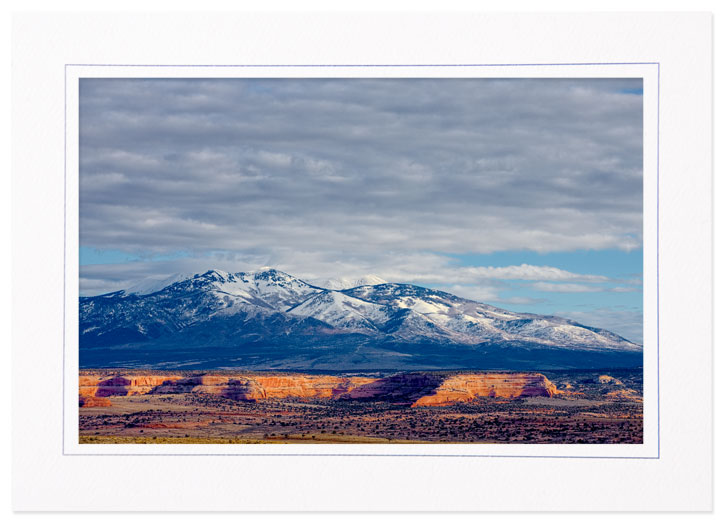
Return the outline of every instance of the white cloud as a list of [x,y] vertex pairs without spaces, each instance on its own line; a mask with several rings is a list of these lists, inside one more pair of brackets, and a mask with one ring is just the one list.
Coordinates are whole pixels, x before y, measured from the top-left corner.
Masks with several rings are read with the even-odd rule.
[[640,288],[632,287],[621,287],[617,286],[619,287],[613,287],[607,290],[609,291],[619,293],[627,293],[640,292],[641,290]]
[[559,283],[537,282],[531,285],[533,289],[546,292],[565,293],[576,293],[599,292],[604,291],[604,288],[574,283]]
[[559,268],[548,266],[538,266],[525,264],[515,266],[499,267],[467,267],[463,271],[472,275],[485,278],[504,279],[533,280],[570,281],[605,282],[609,280],[607,277],[599,275],[576,274]]
[[499,292],[501,289],[493,286],[472,286],[454,285],[452,286],[444,286],[440,288],[443,291],[449,292],[455,295],[469,299],[486,303],[500,301]]

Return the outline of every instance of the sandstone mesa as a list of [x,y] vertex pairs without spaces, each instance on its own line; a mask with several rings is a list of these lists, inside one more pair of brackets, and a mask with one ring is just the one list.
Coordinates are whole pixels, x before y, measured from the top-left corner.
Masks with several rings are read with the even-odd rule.
[[212,395],[240,401],[258,401],[268,399],[294,398],[337,399],[364,401],[386,401],[415,407],[426,406],[442,406],[470,402],[480,397],[498,398],[551,397],[561,391],[541,373],[461,373],[455,374],[401,373],[381,378],[354,376],[350,377],[325,375],[289,374],[284,375],[220,373],[185,376],[163,373],[138,375],[133,373],[115,374],[100,374],[88,373],[79,376],[79,405],[89,407],[110,405],[109,397],[155,394],[173,394],[194,393]]

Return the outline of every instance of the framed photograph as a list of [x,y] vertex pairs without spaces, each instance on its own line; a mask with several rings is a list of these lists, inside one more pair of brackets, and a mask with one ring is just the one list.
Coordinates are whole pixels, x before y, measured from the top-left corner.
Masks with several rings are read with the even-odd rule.
[[[153,36],[148,27],[132,29],[134,16],[93,17],[97,24],[80,28],[80,19],[24,15],[16,18],[18,57],[30,67],[16,76],[16,119],[18,204],[30,203],[21,229],[54,237],[52,290],[64,299],[48,314],[59,330],[23,330],[14,350],[16,458],[44,455],[43,466],[15,469],[17,509],[416,510],[706,509],[710,496],[710,291],[710,36],[708,15],[593,15],[448,17],[445,25],[420,14],[389,43],[405,41],[436,27],[452,39],[446,60],[429,41],[420,48],[361,54],[396,16],[358,18],[368,32],[334,52],[326,43],[350,17],[321,16],[305,27],[304,16],[169,17],[154,28],[181,44],[172,51],[127,49],[113,38],[79,54],[81,37],[112,26],[142,41]],[[434,499],[420,496],[433,472],[466,480],[465,499],[444,488]],[[14,279],[23,279],[41,264],[39,248],[22,245]],[[52,114],[48,156],[24,156],[40,138],[30,129]],[[131,487],[120,472],[108,486],[92,482],[123,465],[154,472]],[[208,488],[179,483],[179,472],[219,473]],[[525,498],[505,472],[549,483]],[[674,23],[693,51],[686,56],[663,45]],[[48,380],[27,397],[17,380],[35,368]],[[567,27],[546,55],[530,45],[556,27]],[[687,409],[674,401],[684,382],[704,401]],[[179,37],[191,27],[216,44],[200,50]],[[321,490],[291,485],[296,475],[311,469]],[[316,37],[294,51],[284,46],[314,29]],[[20,297],[18,322],[31,317],[29,298]],[[48,183],[48,193],[35,194],[31,171]],[[27,483],[42,472],[41,501]],[[533,28],[514,45],[513,26]],[[31,96],[43,78],[52,95]],[[503,39],[490,49],[483,46],[483,34]],[[274,19],[281,42],[262,29]],[[681,224],[684,216],[702,226],[695,233]],[[619,42],[596,40],[618,28]],[[596,482],[579,484],[583,472],[596,473]],[[681,280],[683,264],[691,264],[687,288]],[[53,403],[33,404],[52,388]],[[62,45],[49,50],[51,36],[62,34]],[[369,496],[363,503],[353,494],[364,486]],[[28,418],[32,406],[46,418]],[[691,425],[674,423],[687,412]],[[572,52],[572,42],[593,46]],[[654,475],[662,485],[642,485]],[[90,489],[94,499],[74,497]]]
[[[333,68],[238,68],[67,66],[68,105],[80,109],[67,123],[77,176],[67,178],[73,228],[69,240],[66,273],[73,320],[66,341],[66,453],[114,453],[317,453],[333,449],[308,445],[346,445],[338,453],[653,457],[657,456],[656,221],[642,221],[656,203],[656,147],[644,160],[644,127],[657,139],[657,64],[605,64],[581,66],[491,66],[347,67],[342,78]],[[648,342],[643,339],[643,315],[650,316]],[[645,112],[644,92],[653,93]]]

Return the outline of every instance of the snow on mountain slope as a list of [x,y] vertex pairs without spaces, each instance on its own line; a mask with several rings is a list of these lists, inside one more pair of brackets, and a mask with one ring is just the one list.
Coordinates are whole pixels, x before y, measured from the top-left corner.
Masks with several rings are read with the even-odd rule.
[[388,282],[383,279],[375,275],[369,274],[357,278],[343,277],[337,278],[315,279],[308,281],[311,284],[323,288],[331,290],[344,290],[361,286],[384,284]]
[[373,333],[379,331],[378,326],[388,321],[390,315],[386,307],[358,299],[337,291],[326,291],[317,294],[291,309],[287,313],[301,317],[311,317],[324,322],[336,328],[344,329],[356,332]]
[[[173,283],[159,290],[145,295],[121,291],[94,297],[84,297],[80,299],[80,326],[83,344],[95,344],[110,342],[123,342],[130,343],[173,336],[184,332],[195,326],[202,326],[219,318],[230,318],[231,325],[243,325],[253,319],[265,324],[265,319],[284,316],[283,311],[322,291],[284,273],[270,270],[253,273],[239,273],[233,274],[219,270],[211,270]],[[222,332],[237,333],[240,326],[229,326]],[[208,340],[217,339],[210,334]]]
[[527,314],[522,314],[519,319],[496,323],[496,327],[502,329],[507,333],[522,339],[536,341],[545,341],[549,344],[554,345],[575,346],[575,345],[593,348],[615,348],[623,350],[641,350],[641,346],[633,343],[609,331],[585,326],[567,319],[550,316],[538,316]]
[[600,348],[626,350],[641,350],[640,346],[632,343],[608,331],[590,328],[566,319],[550,316],[539,316],[531,314],[519,314],[452,295],[444,292],[406,284],[389,284],[366,286],[344,291],[348,294],[372,302],[400,309],[408,309],[423,316],[453,341],[463,344],[473,344],[512,341],[553,346]]
[[276,311],[285,310],[298,304],[310,295],[322,291],[281,271],[267,270],[254,273],[231,273],[218,270],[211,270],[203,274],[197,274],[191,278],[173,284],[158,293],[165,295],[172,295],[180,293],[195,293],[202,292],[211,293],[221,302],[225,303],[226,307],[238,306],[243,303],[272,309]]
[[289,310],[288,313],[297,316],[311,317],[326,323],[338,329],[362,333],[375,334],[406,342],[425,341],[476,343],[481,340],[456,333],[440,323],[433,322],[426,314],[441,309],[429,304],[419,301],[413,304],[402,301],[393,301],[389,304],[379,304],[373,301],[362,300],[350,294],[348,289],[341,291],[328,291],[315,295],[296,307]]
[[[215,269],[180,280],[148,294],[127,291],[80,299],[80,325],[83,344],[94,346],[102,344],[134,344],[140,341],[162,340],[171,337],[174,344],[185,344],[183,334],[195,334],[191,338],[197,344],[235,345],[235,341],[254,336],[259,341],[299,334],[294,344],[302,345],[338,334],[363,335],[370,344],[411,343],[439,345],[516,345],[520,347],[545,347],[592,351],[641,351],[641,347],[605,330],[585,326],[563,318],[511,312],[444,292],[407,284],[382,283],[337,290],[324,289],[309,284],[286,273],[271,269],[252,273],[229,273]],[[148,283],[147,290],[155,287]]]

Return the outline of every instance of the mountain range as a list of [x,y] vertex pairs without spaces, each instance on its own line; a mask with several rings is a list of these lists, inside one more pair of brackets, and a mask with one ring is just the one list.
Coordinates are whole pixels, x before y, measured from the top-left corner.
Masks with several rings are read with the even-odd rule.
[[89,369],[106,367],[202,369],[225,368],[308,370],[373,370],[480,369],[536,370],[642,366],[642,347],[608,331],[554,316],[516,313],[433,289],[407,284],[388,283],[372,275],[356,280],[305,281],[270,268],[265,271],[232,273],[216,270],[190,276],[179,275],[157,282],[147,280],[126,290],[79,299],[79,327],[80,367]]

